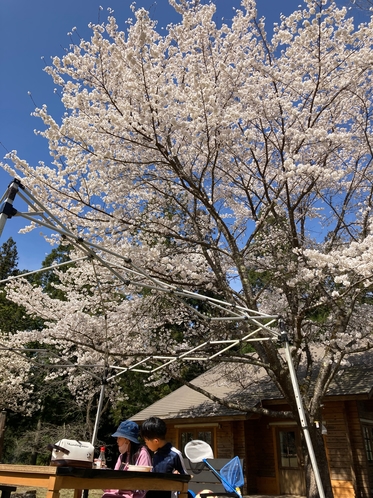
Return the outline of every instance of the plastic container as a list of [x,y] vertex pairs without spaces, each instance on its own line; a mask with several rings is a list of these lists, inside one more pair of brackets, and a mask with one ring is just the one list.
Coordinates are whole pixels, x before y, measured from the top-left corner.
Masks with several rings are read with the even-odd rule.
[[100,450],[100,452],[98,458],[95,463],[96,463],[95,467],[98,469],[101,468],[105,468],[106,466],[106,460],[105,447],[101,447]]

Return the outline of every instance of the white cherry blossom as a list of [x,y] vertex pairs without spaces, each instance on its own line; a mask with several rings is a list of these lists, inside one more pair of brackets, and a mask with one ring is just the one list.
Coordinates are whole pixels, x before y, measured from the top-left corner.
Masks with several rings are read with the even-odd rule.
[[[21,179],[39,200],[73,232],[132,261],[151,276],[187,290],[214,293],[226,301],[246,308],[284,316],[289,326],[296,360],[306,350],[319,372],[313,391],[306,396],[307,417],[316,417],[328,385],[347,355],[373,346],[371,292],[373,281],[372,196],[373,192],[372,139],[373,21],[355,27],[345,10],[326,0],[309,0],[289,17],[282,16],[271,39],[267,39],[265,21],[257,18],[255,1],[244,0],[229,25],[215,23],[216,5],[171,1],[183,18],[160,33],[146,9],[133,9],[135,19],[121,29],[111,14],[106,24],[91,24],[92,39],[82,40],[62,57],[55,57],[47,71],[60,91],[65,111],[61,121],[50,116],[46,105],[34,111],[45,127],[40,133],[49,143],[52,163],[33,166],[13,152],[3,167]],[[138,352],[172,351],[182,346],[173,339],[169,324],[184,324],[183,347],[201,338],[223,337],[232,333],[232,328],[197,322],[183,305],[155,292],[141,293],[136,287],[119,285],[106,269],[97,270],[104,287],[99,291],[96,277],[88,261],[59,276],[67,301],[57,302],[25,282],[11,283],[9,296],[46,321],[44,333],[21,333],[15,340],[34,338],[54,346],[68,358],[74,346],[77,362],[105,362],[105,358],[125,363]],[[293,407],[295,402],[289,381],[284,380],[284,362],[274,343],[266,342],[256,347],[260,360]],[[71,379],[71,389],[83,399],[89,383],[82,373]],[[321,341],[326,346],[322,363],[312,354],[311,344]],[[119,265],[113,256],[108,263]]]

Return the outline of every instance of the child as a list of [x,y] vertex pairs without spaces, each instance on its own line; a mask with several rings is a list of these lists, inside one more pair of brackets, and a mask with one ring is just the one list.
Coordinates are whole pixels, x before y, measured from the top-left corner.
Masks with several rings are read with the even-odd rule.
[[[173,447],[171,443],[166,441],[166,436],[167,428],[164,421],[157,417],[151,417],[144,421],[141,427],[141,435],[146,445],[153,454],[152,460],[153,472],[166,473],[172,473],[187,474],[187,471],[184,465],[182,454],[179,450]],[[148,491],[146,497],[147,498],[171,498],[171,492],[167,491]]]
[[[151,466],[151,458],[147,449],[145,446],[141,445],[138,439],[139,435],[139,428],[137,424],[130,420],[122,421],[117,430],[112,436],[117,438],[117,443],[120,454],[115,466],[115,470],[126,470],[127,464],[134,465]],[[106,489],[102,498],[145,498],[146,490],[126,490]]]

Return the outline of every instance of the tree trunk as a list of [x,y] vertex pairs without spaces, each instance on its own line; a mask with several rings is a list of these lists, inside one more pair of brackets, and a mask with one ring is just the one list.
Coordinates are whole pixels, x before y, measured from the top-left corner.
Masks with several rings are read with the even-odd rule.
[[0,462],[2,462],[3,457],[4,437],[5,428],[6,418],[6,411],[4,410],[0,412]]
[[[314,424],[309,424],[309,431],[318,468],[324,493],[326,498],[333,498],[333,494],[331,484],[329,468],[324,441],[321,431],[321,424],[318,429]],[[307,498],[319,498],[320,496],[317,484],[306,444],[302,433],[303,448],[306,455],[305,462],[306,488]]]
[[38,419],[35,435],[34,440],[33,449],[30,460],[31,465],[36,465],[39,452],[39,446],[41,435],[42,416],[40,415]]

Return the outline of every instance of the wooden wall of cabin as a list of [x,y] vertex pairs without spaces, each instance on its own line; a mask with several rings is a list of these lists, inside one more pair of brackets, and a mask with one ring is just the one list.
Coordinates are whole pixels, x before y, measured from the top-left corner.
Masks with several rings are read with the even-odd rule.
[[219,426],[216,431],[217,451],[217,457],[222,458],[230,458],[237,456],[243,459],[244,465],[244,475],[245,479],[244,494],[278,494],[279,490],[278,483],[278,478],[276,474],[275,453],[273,433],[269,425],[269,419],[264,417],[260,419],[242,420],[220,421]]
[[[373,400],[359,402],[352,400],[325,402],[323,413],[323,422],[327,430],[325,440],[332,483],[334,498],[371,498],[373,494],[373,464],[367,461],[362,431],[361,420],[373,421]],[[276,454],[275,439],[270,425],[271,419],[264,417],[258,419],[214,421],[219,422],[215,430],[216,458],[231,458],[236,455],[244,459],[245,494],[266,494],[271,495],[279,493],[279,479],[276,469]],[[178,429],[169,421],[167,439],[178,447]]]
[[[245,429],[245,421],[232,419],[233,420],[217,421],[215,422],[217,426],[213,428],[215,443],[215,458],[232,458],[237,455],[244,463],[244,475],[246,480],[246,460]],[[179,447],[179,432],[182,431],[182,425],[179,420],[176,424],[167,420],[167,440],[177,447]],[[201,419],[200,424],[201,430],[204,426],[204,421]],[[247,494],[246,483],[243,490],[245,495]],[[199,425],[199,421],[195,420],[194,425]]]
[[[174,446],[177,448],[179,447],[178,438],[178,431],[173,424],[167,423],[167,433],[166,437],[167,441],[171,442],[173,446]],[[181,447],[180,450],[182,450]]]
[[275,442],[272,429],[269,425],[270,419],[266,417],[258,419],[252,419],[245,422],[246,446],[246,475],[248,494],[263,494],[274,495],[279,494],[279,484],[276,470],[275,453]]
[[247,494],[258,494],[257,478],[258,468],[258,462],[256,456],[256,448],[257,444],[256,431],[256,424],[252,421],[246,421],[245,424],[246,448],[245,457],[245,473],[247,489]]
[[330,401],[324,404],[323,415],[327,433],[324,437],[326,445],[334,497],[337,498],[351,498],[355,497],[364,498],[370,498],[372,495],[371,476],[369,476],[368,467],[362,434],[359,410],[359,404],[354,400],[341,401]]
[[[216,451],[215,458],[231,458],[235,456],[234,439],[234,426],[232,421],[226,421],[222,422],[219,422],[219,426],[216,430]],[[239,421],[236,421],[237,425],[239,425]]]
[[355,434],[355,438],[353,446],[359,472],[359,476],[363,487],[366,492],[363,496],[373,497],[373,462],[368,462],[363,436],[363,430],[362,425],[369,427],[372,431],[373,427],[373,399],[368,400],[357,402],[357,407],[359,420],[354,424]]
[[229,421],[219,422],[219,427],[216,432],[217,448],[217,458],[232,458],[236,456],[243,460],[243,470],[245,482],[243,489],[243,493],[244,495],[248,494],[247,485],[247,466],[246,462],[245,439],[246,438],[245,431],[245,421],[241,420],[233,420]]
[[333,492],[335,498],[354,498],[356,489],[356,480],[353,465],[350,437],[345,409],[345,405],[343,401],[337,401],[325,404],[323,411],[323,422],[327,429],[327,433],[324,437],[326,446]]

